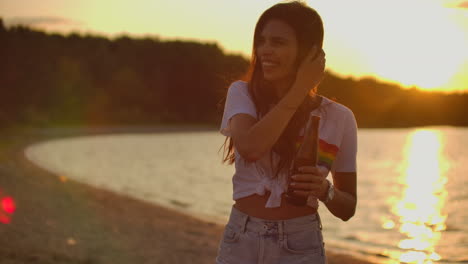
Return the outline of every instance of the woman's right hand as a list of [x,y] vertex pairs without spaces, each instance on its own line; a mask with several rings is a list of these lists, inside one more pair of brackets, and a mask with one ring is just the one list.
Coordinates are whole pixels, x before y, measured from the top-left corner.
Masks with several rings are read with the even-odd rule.
[[325,54],[322,49],[318,50],[318,46],[313,46],[300,65],[297,72],[296,79],[292,87],[292,90],[297,93],[298,96],[305,96],[310,93],[310,91],[319,85],[322,80],[324,76],[325,64]]

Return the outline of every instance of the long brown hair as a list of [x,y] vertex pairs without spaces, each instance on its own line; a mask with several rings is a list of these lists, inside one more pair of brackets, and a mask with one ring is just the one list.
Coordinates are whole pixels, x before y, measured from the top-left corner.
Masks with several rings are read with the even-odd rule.
[[[246,78],[248,85],[249,92],[256,107],[258,119],[266,115],[269,110],[271,105],[275,104],[280,100],[275,95],[273,87],[263,78],[262,67],[257,58],[257,48],[260,35],[266,23],[273,19],[281,20],[290,26],[295,32],[298,44],[298,54],[296,60],[296,70],[313,45],[317,45],[320,49],[323,44],[323,37],[324,33],[322,20],[317,12],[302,2],[298,1],[279,3],[266,10],[260,17],[256,25],[255,29],[251,62],[249,70]],[[311,97],[307,96],[295,113],[277,141],[274,145],[272,149],[280,158],[275,170],[275,177],[277,177],[279,172],[283,169],[289,167],[294,157],[296,140],[302,127],[305,123],[309,112],[316,106]],[[235,159],[234,150],[234,144],[232,138],[227,137],[224,143],[223,162],[234,163]]]

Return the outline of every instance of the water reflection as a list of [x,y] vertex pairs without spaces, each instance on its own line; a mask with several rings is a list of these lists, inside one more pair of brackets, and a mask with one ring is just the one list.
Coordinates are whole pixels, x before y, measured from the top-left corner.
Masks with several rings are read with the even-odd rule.
[[398,247],[403,250],[399,257],[400,261],[406,263],[434,263],[442,258],[436,251],[436,247],[441,238],[441,232],[446,229],[445,221],[447,217],[443,211],[447,196],[447,191],[445,187],[447,181],[446,172],[448,164],[442,153],[444,141],[443,136],[439,131],[433,130],[417,130],[409,135],[404,151],[405,159],[404,170],[400,176],[399,183],[403,185],[404,189],[402,193],[402,197],[393,204],[392,212],[399,218],[399,223],[398,227],[400,232],[405,238],[399,242]]

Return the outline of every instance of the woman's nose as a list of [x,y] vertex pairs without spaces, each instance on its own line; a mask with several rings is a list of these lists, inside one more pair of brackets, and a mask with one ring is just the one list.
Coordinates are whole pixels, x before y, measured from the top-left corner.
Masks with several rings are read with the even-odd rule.
[[260,45],[258,49],[259,55],[269,55],[273,53],[273,49],[271,45],[266,41]]

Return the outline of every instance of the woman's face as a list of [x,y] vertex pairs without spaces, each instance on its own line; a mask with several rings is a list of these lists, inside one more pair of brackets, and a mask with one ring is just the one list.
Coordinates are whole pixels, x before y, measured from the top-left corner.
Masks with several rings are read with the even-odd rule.
[[296,71],[295,63],[298,51],[298,45],[296,35],[292,27],[280,20],[272,19],[266,23],[262,31],[261,30],[256,46],[257,58],[261,66],[263,74],[265,80],[273,82],[285,81],[290,80],[295,77]]

